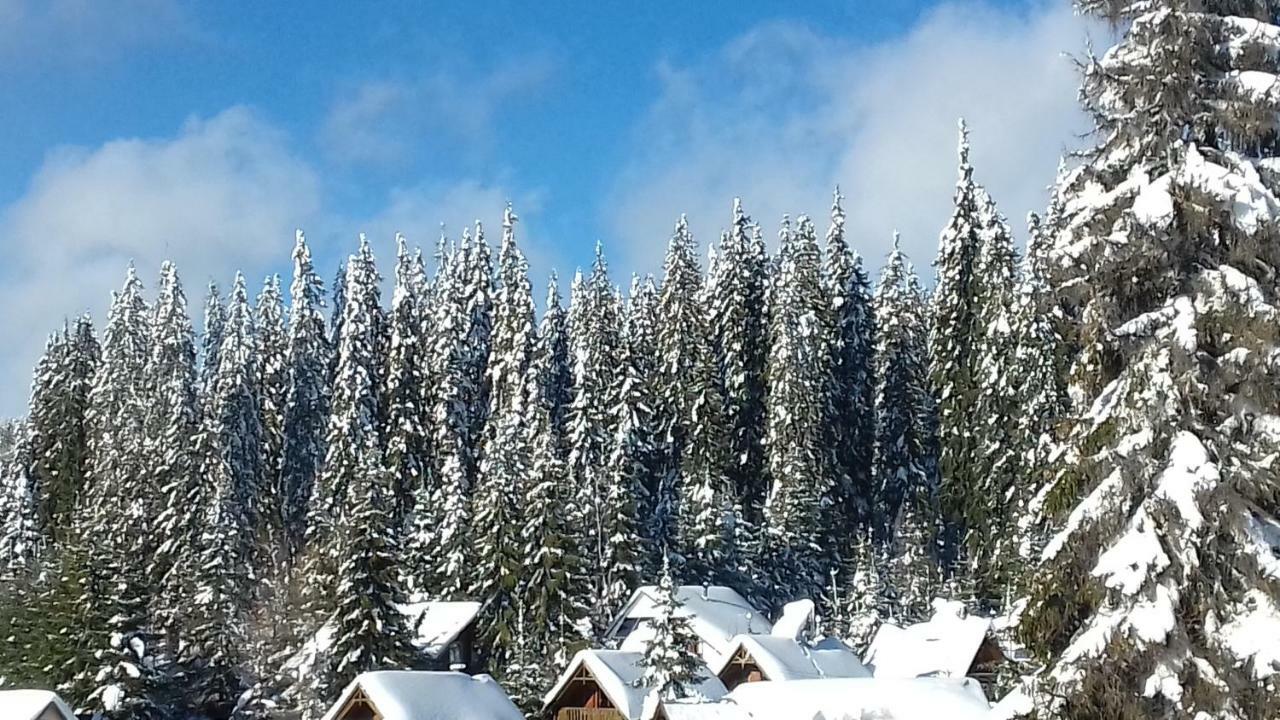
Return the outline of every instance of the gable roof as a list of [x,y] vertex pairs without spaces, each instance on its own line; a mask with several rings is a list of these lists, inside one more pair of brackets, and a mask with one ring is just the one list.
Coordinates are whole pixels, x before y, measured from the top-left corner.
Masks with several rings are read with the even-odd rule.
[[[594,679],[599,688],[620,713],[628,720],[639,720],[644,713],[646,699],[651,690],[643,684],[643,653],[629,651],[589,649],[578,652],[552,688],[544,698],[544,707],[552,705],[563,692],[579,669],[585,667]],[[705,700],[717,700],[725,695],[727,691],[717,676],[704,668],[703,679],[694,690],[694,694]]]
[[755,662],[766,678],[771,681],[782,681],[829,678],[871,678],[871,673],[861,662],[854,651],[838,639],[828,638],[812,645],[791,638],[774,635],[761,636],[751,635],[740,635],[735,638],[723,661],[717,668],[717,675],[722,675],[740,649],[745,650]]
[[[701,654],[704,661],[713,666],[721,662],[734,637],[741,634],[768,634],[772,628],[771,623],[743,597],[733,589],[723,586],[684,585],[676,588],[676,596],[682,605],[679,614],[689,619],[690,629],[702,640]],[[623,641],[623,649],[637,651],[642,650],[648,642],[643,623],[633,631],[635,638],[620,638],[622,624],[628,619],[646,620],[656,616],[655,586],[642,586],[636,590],[609,627],[605,637]]]
[[876,678],[905,678],[934,676],[960,678],[966,675],[978,651],[991,629],[991,619],[975,616],[967,616],[961,603],[936,600],[934,604],[934,616],[927,622],[901,627],[886,623],[880,627],[864,658]]
[[0,691],[0,718],[7,720],[35,720],[51,705],[64,720],[75,720],[75,716],[69,706],[54,692],[45,690],[21,689]]
[[[480,603],[464,601],[455,602],[427,601],[411,601],[396,605],[412,632],[411,644],[430,658],[436,658],[471,624],[480,608]],[[285,671],[299,677],[312,673],[321,657],[328,654],[334,640],[335,627],[331,622],[324,625],[292,656],[284,664]]]
[[358,688],[372,702],[384,720],[523,720],[523,715],[493,678],[487,675],[469,676],[459,672],[378,671],[363,673],[356,677],[324,716],[323,720],[334,720]]
[[820,718],[874,718],[885,720],[986,720],[989,705],[976,681],[969,679],[915,678],[901,679],[846,678],[749,683],[739,686],[726,697],[753,718],[761,719],[816,720]]

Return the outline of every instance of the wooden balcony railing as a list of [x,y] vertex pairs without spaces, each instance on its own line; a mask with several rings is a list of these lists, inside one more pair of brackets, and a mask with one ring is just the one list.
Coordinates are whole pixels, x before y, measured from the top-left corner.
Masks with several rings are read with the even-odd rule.
[[556,720],[625,720],[622,715],[617,709],[609,708],[562,708],[556,714]]

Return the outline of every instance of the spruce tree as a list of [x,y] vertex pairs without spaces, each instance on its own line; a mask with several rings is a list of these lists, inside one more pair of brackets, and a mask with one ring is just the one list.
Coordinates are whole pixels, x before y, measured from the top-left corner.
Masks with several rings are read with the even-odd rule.
[[1063,178],[1064,212],[1049,253],[1050,282],[1072,321],[1076,353],[1070,378],[1075,416],[1061,451],[1055,453],[1043,508],[1055,531],[1040,556],[1021,630],[1022,637],[1048,667],[1041,684],[1041,716],[1274,718],[1280,711],[1275,643],[1258,635],[1280,624],[1280,567],[1275,548],[1280,512],[1273,460],[1277,447],[1269,419],[1279,410],[1271,361],[1277,345],[1278,187],[1271,167],[1278,152],[1273,118],[1280,11],[1273,2],[1112,2],[1081,0],[1079,11],[1127,25],[1115,47],[1085,63],[1081,99],[1095,121],[1099,144],[1083,156],[1084,164]]
[[516,621],[515,594],[521,573],[520,539],[523,528],[522,501],[532,462],[528,430],[530,405],[534,391],[529,371],[535,338],[535,310],[526,262],[515,241],[514,226],[517,218],[508,205],[505,213],[499,257],[491,351],[487,366],[490,408],[475,493],[474,512],[469,534],[475,550],[468,595],[484,604],[478,631],[482,649],[497,667],[503,666],[510,656]]
[[393,481],[393,517],[396,527],[402,527],[412,508],[414,494],[426,481],[429,424],[424,401],[428,396],[423,387],[429,382],[422,334],[427,306],[425,273],[419,256],[410,255],[403,236],[397,235],[397,259],[390,322],[390,338],[384,403],[388,411],[385,435],[387,465]]
[[835,481],[832,532],[833,548],[840,550],[845,540],[860,529],[869,526],[874,496],[873,466],[875,425],[874,420],[874,317],[871,304],[871,287],[860,256],[849,248],[845,235],[845,217],[838,188],[834,196],[823,267],[823,285],[828,302],[830,386],[827,392],[829,443],[834,455],[833,477]]
[[280,278],[277,274],[267,278],[255,304],[255,343],[257,382],[262,440],[262,499],[261,517],[264,533],[261,563],[270,565],[272,571],[282,570],[287,556],[288,545],[285,535],[286,499],[282,482],[285,422],[285,409],[289,387],[288,376],[288,338]]
[[311,502],[316,475],[324,458],[324,436],[328,415],[329,385],[327,381],[332,352],[325,331],[323,283],[313,269],[310,252],[302,232],[298,230],[293,253],[294,270],[290,289],[289,334],[286,355],[286,386],[280,481],[284,528],[290,559],[294,558],[300,550],[305,533],[307,508]]
[[830,375],[823,323],[826,306],[820,276],[821,257],[813,225],[807,217],[801,217],[797,229],[784,217],[779,258],[773,281],[768,374],[767,422],[768,469],[772,484],[765,508],[768,537],[776,576],[774,581],[779,595],[818,594],[823,586],[829,557],[825,543],[832,489],[831,454],[827,446],[825,401]]
[[659,583],[655,589],[654,603],[657,614],[647,622],[653,636],[645,650],[641,665],[644,671],[641,684],[661,700],[676,700],[693,696],[697,684],[701,681],[702,663],[695,653],[699,641],[689,625],[688,616],[682,613],[683,604],[679,600],[668,562],[664,557]]
[[768,353],[768,321],[764,299],[768,283],[766,250],[760,238],[754,235],[751,220],[744,212],[740,200],[734,199],[732,230],[722,238],[715,274],[708,279],[711,290],[708,300],[710,320],[708,334],[718,358],[717,377],[723,381],[725,416],[730,428],[729,454],[732,489],[754,521],[759,521],[767,489],[764,456],[764,438],[765,366]]
[[219,353],[223,338],[226,320],[226,314],[216,281],[209,282],[203,317],[203,330],[201,336],[200,388],[203,396],[211,395],[212,377],[216,373],[219,362]]
[[547,295],[538,329],[538,350],[534,357],[532,369],[543,401],[551,413],[551,433],[556,446],[564,453],[566,417],[573,395],[573,363],[570,355],[568,318],[561,301],[558,277],[553,271],[548,280]]
[[892,537],[894,521],[904,501],[930,488],[930,419],[927,415],[931,398],[927,376],[926,340],[923,320],[924,302],[913,268],[899,246],[895,234],[894,247],[883,270],[874,295],[874,308],[877,321],[876,352],[876,412],[875,476],[881,520],[876,530],[881,539]]

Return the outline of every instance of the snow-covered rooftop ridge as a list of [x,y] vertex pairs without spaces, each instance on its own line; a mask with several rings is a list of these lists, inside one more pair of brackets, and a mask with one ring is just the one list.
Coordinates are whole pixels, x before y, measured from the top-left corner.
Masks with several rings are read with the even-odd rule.
[[377,671],[364,673],[355,678],[325,715],[323,720],[334,720],[358,688],[363,691],[376,708],[382,720],[523,720],[523,715],[493,678],[487,675],[469,676],[460,672]]
[[43,720],[42,713],[51,706],[59,713],[64,720],[74,720],[75,716],[69,706],[55,693],[51,691],[34,689],[19,689],[17,690],[0,690],[0,718],[7,720]]
[[871,677],[871,673],[862,663],[854,651],[838,639],[828,638],[811,645],[795,639],[773,635],[740,635],[735,638],[730,650],[725,656],[725,661],[717,669],[717,674],[722,674],[740,649],[745,649],[768,681],[784,681],[806,679]]
[[899,720],[985,720],[989,711],[989,705],[978,683],[971,679],[913,678],[906,679],[837,679],[747,683],[736,688],[725,698],[757,720],[820,720],[852,719]]
[[880,628],[863,659],[876,678],[943,677],[961,678],[966,675],[978,651],[991,629],[991,619],[967,614],[962,603],[937,599],[933,603],[934,613],[928,622],[901,627],[886,622]]
[[[608,699],[627,720],[640,720],[645,711],[646,698],[651,692],[643,683],[644,670],[642,653],[619,650],[586,649],[577,653],[549,692],[544,697],[544,706],[550,705],[562,693],[579,669],[585,666]],[[726,694],[724,684],[708,669],[704,669],[702,681],[693,689],[693,698],[705,701],[718,700]]]
[[[734,637],[741,634],[768,634],[772,628],[771,623],[741,595],[731,588],[720,586],[685,585],[677,588],[675,593],[682,606],[678,614],[688,618],[690,627],[702,642],[701,654],[705,662],[712,666],[720,664]],[[642,586],[635,591],[611,625],[606,636],[615,640],[625,640],[621,632],[624,622],[629,619],[644,620],[656,617],[657,609],[654,601],[656,586]],[[624,650],[640,650],[644,647],[643,624],[633,631],[638,635],[632,642],[623,643]]]
[[781,615],[771,630],[772,635],[799,640],[803,639],[812,624],[815,614],[815,606],[812,600],[808,598],[787,603],[784,607]]

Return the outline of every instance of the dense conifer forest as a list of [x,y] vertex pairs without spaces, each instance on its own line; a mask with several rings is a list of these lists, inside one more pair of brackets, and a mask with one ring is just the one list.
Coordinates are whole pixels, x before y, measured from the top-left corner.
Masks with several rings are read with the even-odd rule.
[[[1280,4],[1267,0],[1077,0],[1077,9],[1115,23],[1117,45],[1080,61],[1082,102],[1096,123],[1089,150],[1065,158],[1044,213],[1013,224],[983,186],[961,123],[953,211],[933,258],[861,256],[877,239],[849,237],[838,188],[826,217],[751,218],[748,204],[727,198],[721,236],[694,239],[683,217],[675,220],[660,277],[632,276],[609,266],[604,246],[569,282],[529,276],[516,208],[425,249],[361,239],[341,268],[316,268],[302,231],[294,239],[292,275],[202,287],[196,309],[174,265],[147,279],[128,267],[99,328],[85,315],[52,332],[32,379],[28,414],[0,430],[0,677],[6,685],[57,688],[80,709],[109,718],[317,718],[358,672],[419,662],[398,605],[412,599],[477,600],[480,662],[530,714],[575,650],[594,644],[637,585],[726,585],[771,614],[795,598],[813,598],[824,630],[864,649],[878,621],[922,621],[939,595],[1008,621],[1009,639],[1034,659],[1001,686],[1027,695],[1026,715],[1041,718],[1274,718],[1280,716],[1280,274]],[[331,652],[305,674],[289,662],[325,625],[333,629]],[[653,650],[647,674],[675,683],[682,673],[677,642]]]

